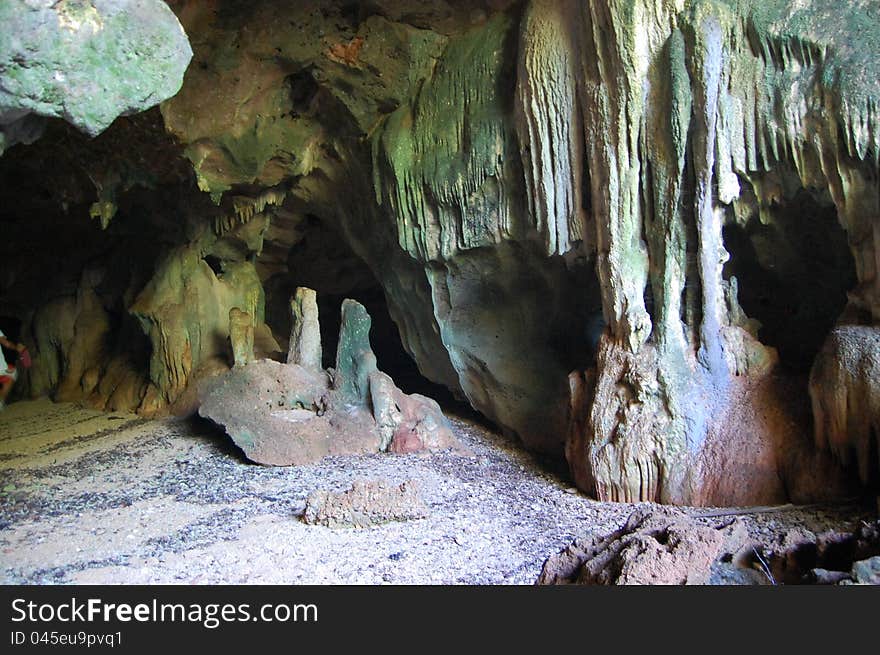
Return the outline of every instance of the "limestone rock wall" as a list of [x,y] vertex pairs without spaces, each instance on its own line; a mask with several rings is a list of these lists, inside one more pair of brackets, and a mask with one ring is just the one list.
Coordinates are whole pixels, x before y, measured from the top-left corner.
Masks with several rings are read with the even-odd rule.
[[[858,280],[848,304],[876,320],[877,130],[874,64],[842,34],[877,29],[875,6],[854,17],[834,15],[832,3],[790,7],[788,3],[712,2],[534,2],[526,4],[518,27],[500,17],[473,33],[477,44],[454,40],[415,103],[392,114],[373,146],[379,198],[394,210],[400,247],[436,269],[472,250],[480,263],[479,287],[499,299],[510,296],[493,288],[512,274],[496,270],[480,248],[503,252],[502,242],[537,241],[548,256],[578,252],[595,257],[607,330],[600,350],[591,409],[567,450],[574,470],[582,470],[580,485],[606,499],[701,503],[784,497],[807,478],[787,465],[805,445],[791,442],[767,420],[749,424],[753,435],[735,448],[723,421],[730,409],[754,405],[757,397],[736,378],[745,376],[756,383],[771,372],[776,354],[753,337],[755,330],[737,303],[736,280],[724,277],[723,227],[751,221],[773,222],[770,206],[791,197],[791,186],[829,195],[848,237]],[[480,298],[466,313],[478,319],[447,330],[443,341],[471,402],[536,446],[542,443],[525,417],[562,416],[559,405],[530,391],[513,410],[496,408],[505,395],[494,382],[505,368],[487,352],[505,359],[512,349],[479,342],[480,329],[505,312]],[[738,448],[750,452],[755,469],[732,484],[718,486]],[[518,38],[515,92],[505,89],[504,44]],[[521,353],[515,367],[549,395],[553,389]],[[470,366],[456,347],[463,340],[478,343],[482,362]],[[435,314],[443,332],[447,294],[433,282]],[[561,381],[546,354],[535,348],[546,374]],[[526,314],[547,317],[547,295]],[[778,400],[768,416],[782,416],[787,400]],[[534,334],[516,340],[534,345],[547,341]],[[556,433],[558,423],[541,421],[548,433]],[[524,271],[529,260],[519,256],[515,267]],[[463,286],[467,273],[448,276]],[[522,179],[525,199],[512,181]],[[463,296],[481,298],[472,287]]]
[[[151,345],[142,409],[174,403],[203,364],[216,355],[233,305],[262,320],[264,287],[281,288],[307,260],[285,257],[317,221],[344,242],[381,285],[405,348],[427,378],[442,383],[533,449],[566,455],[578,486],[606,500],[729,504],[843,494],[846,482],[823,445],[847,440],[836,427],[821,427],[813,448],[806,378],[790,369],[784,321],[762,327],[761,303],[778,304],[785,288],[809,295],[811,262],[824,248],[792,240],[829,240],[828,259],[815,268],[832,278],[806,317],[791,297],[789,324],[811,323],[813,345],[798,352],[804,371],[834,321],[876,326],[880,318],[880,222],[877,40],[880,8],[869,0],[855,0],[844,13],[833,0],[619,0],[446,3],[391,2],[253,3],[170,1],[195,52],[180,92],[161,105],[162,119],[211,207],[190,203],[190,216],[125,303]],[[96,176],[92,212],[105,228],[124,194],[141,179]],[[854,376],[831,365],[814,374],[812,407],[833,407],[832,379]],[[45,339],[66,344],[78,333],[74,324]],[[89,296],[68,293],[65,302],[87,307]],[[50,364],[43,385],[64,385]],[[868,400],[875,392],[851,383],[851,391]],[[762,298],[761,280],[771,280],[774,297]]]

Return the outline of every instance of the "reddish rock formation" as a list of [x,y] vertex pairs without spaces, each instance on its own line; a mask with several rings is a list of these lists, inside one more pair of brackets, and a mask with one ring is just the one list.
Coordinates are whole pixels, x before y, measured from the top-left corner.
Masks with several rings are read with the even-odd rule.
[[[440,408],[434,400],[418,395],[407,395],[395,386],[390,377],[376,369],[376,360],[369,343],[370,318],[363,307],[350,299],[343,303],[342,329],[335,368],[329,371],[309,369],[293,362],[282,364],[269,360],[247,361],[239,357],[232,370],[206,380],[201,384],[199,413],[222,426],[249,459],[261,464],[284,466],[311,463],[327,456],[374,453],[390,449],[397,453],[461,448]],[[313,335],[308,331],[295,333],[297,337],[307,342]],[[301,352],[305,343],[292,343],[292,352]]]

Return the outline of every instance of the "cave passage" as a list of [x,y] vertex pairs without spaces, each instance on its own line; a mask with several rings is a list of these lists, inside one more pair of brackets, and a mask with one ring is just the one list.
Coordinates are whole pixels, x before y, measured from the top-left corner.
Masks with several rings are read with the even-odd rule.
[[432,398],[445,407],[470,410],[469,406],[460,403],[446,387],[432,382],[423,376],[414,360],[405,350],[396,325],[390,315],[385,295],[377,282],[376,286],[355,290],[347,294],[317,294],[323,351],[323,364],[325,368],[334,367],[341,320],[341,304],[344,299],[350,298],[360,303],[366,308],[372,319],[370,339],[379,369],[390,375],[397,385],[407,394],[418,393]]
[[762,342],[777,348],[782,366],[791,373],[806,376],[827,335],[846,306],[847,294],[856,284],[855,264],[847,243],[846,233],[840,224],[833,206],[819,202],[806,191],[800,191],[785,205],[775,205],[769,209],[770,220],[765,225],[754,215],[745,226],[729,225],[724,228],[724,242],[730,257],[724,268],[724,279],[734,276],[738,279],[739,303],[747,315],[761,323],[759,337]]
[[371,318],[370,340],[380,370],[390,375],[397,385],[407,394],[418,393],[434,399],[444,407],[468,415],[475,413],[470,406],[456,398],[448,388],[424,378],[412,357],[405,350],[398,329],[391,316],[383,289],[364,261],[349,248],[341,237],[327,222],[310,213],[303,219],[304,235],[290,250],[286,272],[278,274],[266,281],[266,320],[276,339],[283,344],[287,342],[291,326],[289,301],[298,286],[315,289],[317,296],[324,368],[334,368],[341,320],[341,303],[347,298],[357,301],[366,308]]

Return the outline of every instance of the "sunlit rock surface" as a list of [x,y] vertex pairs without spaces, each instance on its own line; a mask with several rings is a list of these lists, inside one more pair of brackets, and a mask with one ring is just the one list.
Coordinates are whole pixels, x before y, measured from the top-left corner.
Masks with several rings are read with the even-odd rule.
[[117,116],[145,110],[174,95],[179,90],[192,53],[188,39],[177,19],[166,3],[159,0],[29,0],[7,0],[0,5],[0,23],[3,33],[0,43],[0,152],[19,141],[32,142],[38,125],[30,115],[62,118],[93,137],[105,130]]

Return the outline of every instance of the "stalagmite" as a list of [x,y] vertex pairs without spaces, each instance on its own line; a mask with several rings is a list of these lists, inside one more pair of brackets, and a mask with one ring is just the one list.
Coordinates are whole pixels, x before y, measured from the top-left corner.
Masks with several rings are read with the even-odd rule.
[[287,363],[299,365],[309,370],[318,371],[322,370],[322,349],[316,291],[303,287],[298,287],[290,302],[292,323]]
[[[226,356],[231,307],[249,313],[257,352],[282,360],[267,333],[291,334],[288,365],[322,376],[316,297],[297,286],[317,288],[322,303],[372,295],[388,312],[390,330],[424,377],[445,387],[532,450],[566,458],[579,487],[600,499],[699,504],[769,502],[839,496],[846,477],[824,446],[842,458],[856,450],[863,480],[874,480],[871,428],[874,389],[858,372],[873,372],[873,331],[880,322],[880,57],[880,3],[854,0],[846,13],[832,0],[530,0],[483,3],[473,15],[451,3],[410,13],[408,0],[376,12],[329,0],[318,13],[305,4],[234,6],[218,21],[190,0],[179,0],[176,11],[200,50],[181,90],[154,114],[154,131],[137,159],[110,147],[33,148],[39,153],[18,183],[49,161],[67,158],[67,173],[28,187],[32,200],[14,219],[26,227],[50,205],[79,215],[113,200],[114,219],[74,232],[85,253],[50,280],[48,254],[36,265],[2,243],[12,306],[37,346],[31,392],[87,399],[96,405],[139,403],[141,413],[174,406]],[[378,373],[365,307],[346,300],[330,391],[357,411],[373,406],[381,447],[406,449],[423,438],[400,428],[407,413],[390,381]],[[120,273],[81,289],[86,262]],[[121,244],[140,255],[132,264],[113,254]],[[136,341],[138,356],[126,359],[119,342]],[[45,325],[63,310],[78,313],[57,326]],[[133,120],[116,145],[142,132]],[[809,439],[812,400],[817,445]],[[78,343],[97,361],[82,363]]]
[[243,311],[236,306],[229,310],[229,336],[232,349],[234,366],[243,366],[254,360],[254,329],[252,316],[247,312]]
[[347,403],[359,406],[367,406],[369,402],[369,375],[376,370],[376,358],[370,346],[369,337],[371,319],[363,305],[347,298],[342,304],[340,333],[336,356],[336,365],[333,377],[333,387]]

